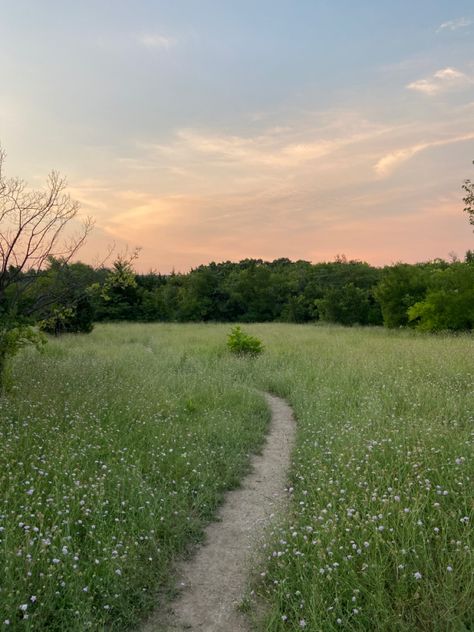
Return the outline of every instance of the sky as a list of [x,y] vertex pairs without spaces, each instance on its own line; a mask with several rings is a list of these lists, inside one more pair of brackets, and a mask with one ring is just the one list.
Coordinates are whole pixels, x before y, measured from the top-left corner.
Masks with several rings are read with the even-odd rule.
[[40,188],[53,167],[67,177],[70,195],[81,202],[81,215],[95,218],[95,228],[79,258],[91,263],[101,261],[105,250],[141,247],[138,270],[183,271],[207,262],[250,258],[331,261],[337,254],[379,265],[461,256],[474,245],[474,236],[463,209],[461,183],[474,175],[474,4],[471,0],[238,0],[0,0],[0,143],[7,153],[6,174],[23,177],[31,187]]

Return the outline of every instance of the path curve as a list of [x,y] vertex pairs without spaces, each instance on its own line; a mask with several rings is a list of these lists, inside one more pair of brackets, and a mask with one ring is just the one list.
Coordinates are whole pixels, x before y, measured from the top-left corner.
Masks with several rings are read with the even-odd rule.
[[[295,424],[292,410],[283,399],[264,393],[272,414],[269,430],[261,455],[254,455],[251,460],[251,472],[241,481],[241,487],[226,494],[225,500],[218,513],[217,521],[210,524],[205,531],[204,545],[199,548],[191,560],[183,563],[179,571],[182,592],[171,605],[173,613],[167,629],[179,632],[186,630],[196,632],[247,632],[249,628],[245,617],[236,609],[243,597],[251,568],[252,555],[256,542],[261,538],[270,519],[284,504],[286,499],[285,486],[295,432]],[[163,620],[159,621],[156,614],[142,628],[141,632],[153,632],[163,629]]]

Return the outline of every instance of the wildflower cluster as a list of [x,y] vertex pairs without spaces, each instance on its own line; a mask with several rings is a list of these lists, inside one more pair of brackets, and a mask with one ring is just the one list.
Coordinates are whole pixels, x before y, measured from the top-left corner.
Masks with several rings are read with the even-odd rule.
[[249,452],[262,440],[268,415],[261,398],[238,390],[227,375],[209,372],[206,358],[197,354],[189,358],[181,352],[177,337],[167,351],[165,331],[126,327],[100,327],[88,338],[68,338],[51,342],[44,356],[25,354],[15,365],[16,388],[8,398],[0,399],[0,569],[0,624],[9,630],[102,630],[111,626],[125,628],[136,624],[137,618],[156,603],[157,588],[170,581],[170,562],[192,541],[201,538],[203,525],[211,519],[225,489],[236,484],[247,464]]
[[267,629],[276,630],[383,630],[446,629],[446,612],[454,629],[463,629],[473,620],[472,506],[472,489],[474,349],[472,339],[400,337],[335,329],[302,330],[292,338],[298,352],[285,350],[285,367],[281,362],[283,350],[275,340],[280,361],[279,389],[288,394],[299,421],[299,439],[292,463],[288,518],[273,527],[267,539],[257,592],[272,606]]
[[0,400],[0,622],[7,630],[83,630],[127,629],[156,604],[157,589],[172,583],[171,562],[202,534],[203,525],[212,518],[225,489],[237,485],[248,464],[249,453],[261,443],[269,416],[262,398],[251,389],[256,386],[289,398],[298,419],[298,439],[290,472],[287,515],[274,518],[260,560],[254,590],[268,605],[262,628],[276,632],[301,629],[314,631],[351,630],[409,631],[417,629],[467,629],[474,618],[472,542],[473,425],[474,341],[470,336],[428,338],[407,332],[270,324],[253,327],[265,339],[267,352],[249,364],[221,351],[225,325],[110,325],[97,327],[89,337],[51,341],[42,357],[25,351],[13,366],[16,389]]

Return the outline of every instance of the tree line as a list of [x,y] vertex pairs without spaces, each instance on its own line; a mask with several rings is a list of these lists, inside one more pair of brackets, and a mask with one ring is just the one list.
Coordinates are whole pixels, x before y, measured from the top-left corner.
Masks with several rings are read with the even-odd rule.
[[[94,322],[108,321],[175,322],[282,322],[303,323],[321,321],[350,325],[384,325],[388,327],[413,327],[425,331],[472,330],[474,326],[474,251],[467,251],[464,261],[437,260],[413,265],[401,263],[380,268],[339,255],[333,262],[313,263],[302,260],[293,262],[285,258],[268,261],[256,259],[202,265],[185,274],[136,273],[133,267],[136,256],[118,256],[111,267],[94,266],[72,261],[94,225],[87,218],[73,237],[68,233],[72,223],[77,223],[79,206],[66,192],[66,180],[52,171],[43,190],[29,190],[22,179],[6,177],[4,173],[5,153],[0,149],[0,386],[4,378],[6,360],[24,346],[32,344],[39,347],[46,341],[41,332],[53,334],[91,332]],[[474,182],[468,179],[463,184],[465,211],[474,226]]]
[[[364,262],[337,257],[335,261],[315,264],[302,260],[294,262],[284,258],[271,261],[256,259],[202,265],[185,274],[135,273],[131,258],[119,257],[110,268],[96,268],[83,263],[73,263],[51,258],[46,268],[36,273],[34,281],[28,276],[28,287],[21,293],[21,301],[16,298],[23,279],[21,274],[10,287],[9,295],[15,296],[17,314],[26,322],[39,324],[40,329],[49,333],[86,332],[91,330],[94,322],[114,321],[165,322],[280,322],[303,323],[319,321],[350,325],[384,325],[388,327],[413,327],[424,331],[467,330],[474,328],[474,252],[469,250],[463,262],[438,260],[416,264],[397,264],[380,268]],[[7,313],[10,308],[7,295],[1,307]]]

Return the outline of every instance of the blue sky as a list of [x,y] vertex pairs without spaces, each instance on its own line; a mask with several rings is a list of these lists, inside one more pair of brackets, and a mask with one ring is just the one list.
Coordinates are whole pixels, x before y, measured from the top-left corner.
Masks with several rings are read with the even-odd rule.
[[82,258],[91,258],[109,243],[142,245],[141,267],[185,269],[207,261],[246,257],[328,259],[341,252],[379,264],[400,260],[424,260],[472,248],[473,235],[462,213],[460,182],[471,175],[474,156],[474,6],[472,1],[362,2],[336,1],[118,1],[1,1],[0,42],[2,77],[0,84],[0,141],[8,154],[7,170],[38,187],[51,167],[67,175],[73,195],[81,201],[83,213],[95,216],[97,228]]

